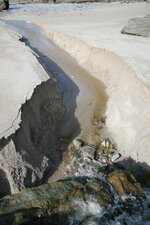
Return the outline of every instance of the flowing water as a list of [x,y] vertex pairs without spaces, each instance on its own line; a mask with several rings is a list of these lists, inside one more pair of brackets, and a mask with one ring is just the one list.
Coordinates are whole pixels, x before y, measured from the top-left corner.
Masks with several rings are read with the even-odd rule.
[[[93,132],[92,125],[92,121],[94,117],[99,117],[104,113],[107,97],[104,92],[104,87],[101,82],[91,77],[86,70],[82,69],[75,60],[71,58],[68,54],[62,51],[47,39],[45,36],[37,26],[28,23],[24,21],[14,21],[6,21],[6,26],[12,29],[21,35],[20,40],[24,41],[31,48],[40,56],[40,61],[42,61],[50,71],[56,75],[60,87],[62,91],[63,101],[67,111],[64,119],[61,125],[60,130],[63,136],[68,136],[71,134],[77,135],[83,137],[87,136],[88,140],[92,142],[92,138],[91,133]],[[115,200],[115,204],[109,206],[107,210],[103,210],[99,204],[98,204],[96,199],[76,200],[71,203],[79,208],[76,215],[68,217],[70,225],[76,224],[89,225],[96,225],[100,224],[111,225],[150,225],[150,189],[145,189],[147,199],[140,202],[134,196],[128,196],[129,202],[128,208],[120,201],[117,194],[112,190]],[[89,159],[85,159],[74,176],[92,176],[97,172],[89,162]],[[106,181],[100,175],[99,179],[103,179],[103,183]],[[124,201],[127,196],[123,199]]]
[[[81,200],[75,201],[73,203],[74,207],[78,205],[79,209],[76,214],[72,217],[70,217],[70,223],[69,225],[77,224],[88,225],[149,225],[150,223],[150,199],[149,199],[145,201],[139,202],[135,197],[131,196],[128,197],[128,206],[125,206],[125,204],[120,202],[118,196],[114,191],[114,196],[116,199],[115,205],[110,205],[107,210],[103,210],[98,203],[96,199],[89,199],[85,201]],[[148,192],[147,191],[147,195],[148,199],[150,197],[150,193]]]
[[31,48],[40,56],[40,60],[48,67],[50,71],[56,75],[60,87],[62,91],[64,105],[66,106],[67,111],[64,120],[60,129],[60,131],[63,136],[78,135],[87,139],[92,142],[93,140],[91,135],[93,131],[92,125],[92,121],[94,117],[100,117],[104,113],[107,97],[104,91],[104,87],[102,83],[96,79],[90,76],[87,71],[80,67],[77,62],[66,53],[50,42],[42,32],[40,28],[32,24],[28,23],[24,21],[14,21],[5,21],[7,26],[15,31],[20,34],[25,41],[27,45]]
[[87,194],[86,198],[72,200],[73,208],[77,208],[76,212],[73,216],[69,216],[69,225],[80,225],[78,224],[87,225],[150,225],[150,188],[144,188],[145,196],[146,194],[146,199],[141,200],[137,198],[131,194],[122,196],[121,199],[118,195],[107,180],[107,176],[103,172],[107,170],[102,167],[100,171],[100,164],[97,160],[92,160],[86,157],[83,157],[81,152],[79,151],[71,161],[67,168],[70,172],[75,171],[73,172],[75,177],[98,177],[99,180],[109,186],[110,192],[110,197],[112,194],[114,199],[113,203],[109,205],[109,207],[105,210],[98,202],[97,197],[92,197]]
[[70,225],[76,224],[89,225],[136,225],[134,224],[141,225],[150,225],[150,189],[146,188],[144,189],[146,196],[146,201],[144,198],[142,201],[138,199],[134,196],[130,194],[131,195],[126,195],[120,198],[116,192],[109,183],[104,173],[99,171],[99,162],[90,159],[85,157],[81,160],[79,153],[78,156],[73,159],[68,167],[69,171],[74,171],[74,161],[77,169],[78,168],[74,174],[77,177],[93,177],[97,176],[100,181],[109,185],[111,194],[114,199],[114,203],[105,210],[101,206],[98,202],[96,197],[94,198],[87,194],[86,199],[78,199],[72,200],[73,207],[78,209],[75,215],[69,217]]

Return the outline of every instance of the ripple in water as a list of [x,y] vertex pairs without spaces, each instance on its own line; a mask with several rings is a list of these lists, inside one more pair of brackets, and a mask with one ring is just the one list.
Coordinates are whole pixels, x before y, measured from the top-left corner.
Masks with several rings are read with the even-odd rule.
[[115,192],[116,202],[114,206],[110,205],[107,210],[103,210],[103,209],[99,204],[96,199],[90,199],[85,201],[80,199],[78,200],[72,201],[73,206],[78,208],[75,215],[69,217],[69,225],[79,224],[82,225],[136,225],[150,225],[150,190],[145,190],[147,197],[147,199],[140,202],[134,197],[132,196],[128,196],[128,204],[124,201],[121,203],[118,197]]

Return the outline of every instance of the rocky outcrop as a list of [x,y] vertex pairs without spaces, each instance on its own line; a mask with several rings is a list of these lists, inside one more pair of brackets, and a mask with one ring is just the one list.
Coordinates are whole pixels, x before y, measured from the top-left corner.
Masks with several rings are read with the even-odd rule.
[[9,1],[5,0],[0,0],[0,10],[8,10],[9,8]]
[[[93,224],[97,225],[102,224],[113,224],[112,221],[119,222],[122,224],[122,217],[125,224],[129,224],[138,213],[139,215],[139,222],[143,221],[147,222],[150,218],[146,212],[146,218],[143,213],[143,206],[146,210],[149,206],[149,201],[146,197],[146,195],[141,186],[135,178],[133,174],[117,163],[112,163],[111,161],[107,161],[107,165],[103,166],[103,163],[98,162],[96,158],[96,153],[100,147],[91,144],[87,145],[81,140],[77,139],[69,146],[68,153],[65,154],[68,161],[63,160],[65,165],[63,170],[70,169],[70,174],[65,178],[58,181],[32,188],[25,189],[18,194],[6,196],[0,200],[0,224],[7,225],[24,225],[33,224],[37,225],[41,224],[48,225],[81,225]],[[104,151],[112,151],[114,144],[113,146],[108,138],[102,141],[100,145],[102,153],[101,152],[103,158]]]
[[[6,225],[10,225],[15,224],[15,225],[40,224],[45,224],[51,225],[58,224],[83,224],[82,223],[89,224],[84,221],[97,218],[98,220],[96,224],[101,224],[100,222],[107,220],[107,222],[111,220],[115,215],[115,211],[109,209],[114,207],[117,211],[118,215],[129,211],[134,208],[133,204],[130,204],[130,198],[126,196],[126,200],[122,200],[120,197],[115,194],[115,189],[111,186],[107,180],[102,179],[102,177],[98,178],[82,177],[76,178],[70,178],[66,180],[62,180],[55,183],[48,184],[37,187],[36,188],[26,189],[16,195],[8,196],[0,200],[0,224]],[[131,184],[130,180],[122,180],[122,184],[125,186],[130,186]],[[139,197],[143,196],[143,192],[139,184],[137,188],[139,192]],[[130,194],[134,196],[134,191],[130,190]],[[139,204],[140,200],[133,200]],[[121,208],[120,213],[119,210],[120,206]]]
[[[33,222],[37,225],[40,221],[40,224],[69,224],[69,216],[75,216],[78,211],[82,211],[82,207],[80,206],[80,202],[85,202],[85,205],[89,200],[89,196],[94,199],[90,201],[100,208],[104,208],[108,206],[113,200],[113,196],[109,195],[110,190],[109,185],[104,183],[97,179],[84,178],[80,179],[71,179],[61,181],[54,183],[41,186],[37,187],[38,188],[27,189],[16,195],[8,196],[0,200],[0,224],[6,225],[10,224],[16,224],[14,225],[23,224],[29,224]],[[82,215],[83,219],[87,215]]]
[[133,18],[128,21],[128,25],[123,28],[121,32],[121,33],[126,34],[141,36],[145,37],[149,37],[150,35],[150,14],[148,15],[147,16],[142,18],[143,17],[139,18]]
[[113,185],[119,196],[125,196],[132,193],[134,196],[139,197],[144,197],[145,195],[141,188],[140,183],[137,183],[137,182],[133,175],[131,173],[115,172],[117,171],[113,172],[108,175],[108,179],[112,185]]

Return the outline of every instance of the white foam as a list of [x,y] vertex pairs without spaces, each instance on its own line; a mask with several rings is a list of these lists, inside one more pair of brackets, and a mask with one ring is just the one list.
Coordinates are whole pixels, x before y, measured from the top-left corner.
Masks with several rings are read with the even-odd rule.
[[94,200],[83,201],[85,200],[79,199],[77,200],[73,200],[72,203],[77,210],[75,215],[71,217],[70,217],[69,221],[70,219],[70,225],[74,224],[75,221],[77,221],[77,222],[81,221],[85,218],[91,216],[98,216],[100,217],[102,215],[103,211],[102,207],[99,205],[97,201],[93,199]]

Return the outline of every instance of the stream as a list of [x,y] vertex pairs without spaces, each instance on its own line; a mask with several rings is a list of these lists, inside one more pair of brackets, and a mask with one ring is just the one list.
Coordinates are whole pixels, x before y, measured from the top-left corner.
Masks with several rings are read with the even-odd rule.
[[[22,41],[34,51],[39,56],[39,60],[46,68],[51,73],[55,75],[62,93],[63,102],[66,108],[66,113],[60,125],[60,134],[64,137],[72,136],[73,137],[79,137],[85,141],[93,144],[98,140],[95,140],[95,127],[93,123],[94,118],[100,118],[104,113],[107,100],[107,97],[105,93],[105,88],[101,82],[91,76],[85,69],[81,68],[77,62],[65,52],[58,48],[54,43],[50,42],[38,26],[23,21],[9,20],[3,20],[8,28],[20,34],[20,41]],[[80,224],[93,225],[99,224],[118,225],[124,224],[125,225],[137,224],[142,225],[149,225],[150,223],[147,219],[150,213],[150,197],[149,190],[145,190],[147,195],[147,200],[139,205],[135,198],[130,197],[131,205],[131,210],[133,207],[133,212],[122,211],[122,209],[116,194],[116,205],[108,208],[107,212],[110,216],[115,215],[113,219],[111,218],[109,221],[103,220],[103,215],[99,213],[98,208],[91,208],[97,212],[89,218]],[[81,210],[80,214],[85,214],[91,210],[90,201],[88,202],[79,202]],[[75,219],[81,217],[77,214],[76,218],[70,218],[70,224],[78,224],[78,220]],[[145,222],[143,222],[143,218],[145,218]],[[97,207],[97,205],[93,206]]]
[[90,135],[94,132],[94,127],[92,121],[94,117],[100,118],[104,112],[107,99],[107,97],[104,91],[104,87],[102,83],[98,80],[90,75],[85,69],[81,68],[77,62],[65,52],[48,40],[44,34],[39,27],[30,23],[23,21],[12,21],[6,20],[6,27],[11,29],[21,35],[25,42],[33,51],[37,53],[40,58],[40,61],[45,64],[48,69],[55,75],[61,89],[63,98],[63,102],[66,108],[66,114],[63,120],[61,125],[60,130],[61,135],[65,137],[70,136],[79,137],[87,141],[94,143],[95,141],[94,135]]

